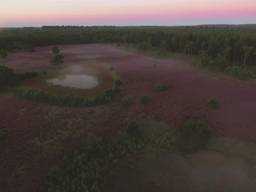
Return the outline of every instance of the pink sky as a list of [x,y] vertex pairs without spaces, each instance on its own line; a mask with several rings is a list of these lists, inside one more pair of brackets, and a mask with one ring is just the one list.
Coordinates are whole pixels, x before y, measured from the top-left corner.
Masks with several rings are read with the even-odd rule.
[[256,0],[156,0],[118,0],[33,0],[0,0],[0,26],[29,26],[52,25],[179,25],[202,24],[224,24],[256,23]]

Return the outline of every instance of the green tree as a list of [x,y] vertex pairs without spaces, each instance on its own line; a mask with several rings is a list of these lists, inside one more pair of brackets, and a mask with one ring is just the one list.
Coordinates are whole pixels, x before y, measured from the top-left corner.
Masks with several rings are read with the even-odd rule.
[[243,65],[246,66],[247,64],[248,58],[252,55],[254,51],[254,47],[252,46],[243,46],[242,50],[243,48]]

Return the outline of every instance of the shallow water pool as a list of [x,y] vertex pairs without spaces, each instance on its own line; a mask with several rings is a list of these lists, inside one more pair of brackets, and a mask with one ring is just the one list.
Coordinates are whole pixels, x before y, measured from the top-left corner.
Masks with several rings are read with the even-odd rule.
[[61,75],[47,80],[47,83],[57,86],[67,87],[69,88],[86,89],[91,89],[96,87],[99,83],[96,77],[92,75],[84,74],[63,74]]

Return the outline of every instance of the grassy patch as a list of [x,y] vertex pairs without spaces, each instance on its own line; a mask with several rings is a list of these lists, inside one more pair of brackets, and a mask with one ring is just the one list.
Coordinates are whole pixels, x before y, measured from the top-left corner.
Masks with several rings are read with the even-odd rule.
[[114,96],[118,91],[119,90],[111,89],[106,91],[92,98],[81,97],[69,96],[64,96],[52,94],[38,89],[27,87],[26,87],[21,86],[16,88],[12,89],[12,91],[15,95],[30,99],[31,100],[38,102],[48,103],[48,104],[64,106],[92,106],[104,104],[111,102],[113,100]]
[[208,102],[208,107],[212,109],[216,110],[220,108],[220,103],[215,99],[210,99]]
[[159,85],[155,85],[152,90],[154,92],[163,92],[168,90],[170,88],[166,85],[160,84]]

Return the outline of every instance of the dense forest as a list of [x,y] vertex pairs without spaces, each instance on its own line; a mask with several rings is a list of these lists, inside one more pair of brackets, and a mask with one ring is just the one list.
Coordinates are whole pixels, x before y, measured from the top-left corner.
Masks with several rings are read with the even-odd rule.
[[230,26],[208,26],[172,27],[82,27],[64,26],[60,27],[56,26],[45,26],[41,28],[12,28],[0,30],[0,56],[7,57],[9,51],[20,49],[31,51],[37,46],[42,46],[60,44],[97,43],[108,43],[123,44],[135,47],[144,50],[155,50],[162,52],[180,53],[193,56],[198,56],[203,64],[224,70],[233,66],[244,68],[256,65],[256,28],[254,25]]

